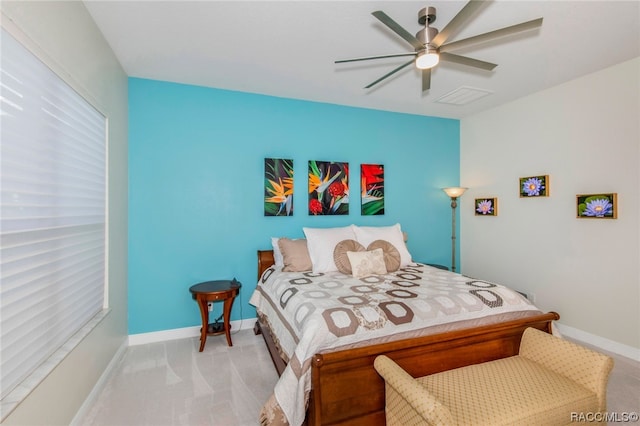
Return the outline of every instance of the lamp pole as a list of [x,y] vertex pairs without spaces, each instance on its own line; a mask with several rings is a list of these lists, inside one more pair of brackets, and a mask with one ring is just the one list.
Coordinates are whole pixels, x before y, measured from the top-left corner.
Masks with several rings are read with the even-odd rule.
[[461,196],[467,189],[462,187],[449,187],[447,188],[443,188],[443,191],[451,198],[452,220],[452,234],[451,238],[452,242],[452,254],[451,269],[454,273],[456,270],[456,221],[455,210],[457,206],[457,198]]
[[451,265],[452,272],[456,272],[456,225],[455,210],[457,206],[457,197],[451,197],[452,221],[452,234],[451,238],[452,242],[452,248],[451,255],[452,259],[451,261]]

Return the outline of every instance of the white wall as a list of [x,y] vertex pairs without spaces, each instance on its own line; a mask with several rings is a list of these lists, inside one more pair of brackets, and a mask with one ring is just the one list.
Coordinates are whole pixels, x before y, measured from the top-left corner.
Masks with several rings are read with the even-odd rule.
[[[470,188],[461,199],[461,266],[464,274],[506,284],[536,296],[536,304],[543,310],[555,310],[561,315],[560,325],[631,350],[631,354],[638,354],[640,346],[640,174],[640,57],[465,119],[461,123],[461,184]],[[618,193],[618,219],[577,219],[575,203],[577,194]],[[546,198],[519,198],[519,177],[550,175],[550,196]],[[474,217],[474,198],[498,197],[498,217]]]
[[47,57],[45,62],[104,113],[109,118],[109,179],[109,262],[108,266],[110,313],[18,407],[2,423],[8,425],[68,425],[72,420],[118,349],[126,342],[127,330],[127,145],[127,77],[82,3],[78,1],[59,2],[1,1],[0,6],[2,13],[2,25],[41,56]]

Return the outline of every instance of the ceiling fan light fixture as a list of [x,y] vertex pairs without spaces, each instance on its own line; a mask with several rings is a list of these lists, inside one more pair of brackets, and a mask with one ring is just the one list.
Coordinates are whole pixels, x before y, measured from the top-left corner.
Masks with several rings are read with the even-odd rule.
[[425,52],[420,53],[416,59],[415,64],[417,68],[422,70],[431,68],[435,66],[439,63],[439,57],[438,53],[432,50],[427,50],[423,51]]
[[447,43],[448,38],[463,28],[468,20],[474,16],[483,6],[487,2],[476,0],[468,0],[461,10],[444,27],[441,32],[436,28],[429,26],[436,21],[436,7],[428,7],[421,9],[418,13],[418,23],[424,27],[414,36],[380,9],[371,14],[391,31],[411,45],[414,51],[397,54],[373,56],[335,61],[335,63],[340,63],[406,56],[415,56],[411,59],[363,88],[368,89],[409,66],[413,63],[420,72],[422,81],[422,93],[431,89],[431,69],[438,65],[440,60],[439,53],[443,54],[443,61],[455,63],[488,71],[492,71],[497,65],[493,63],[451,53],[452,50],[469,46],[478,43],[540,27],[544,19],[540,18],[480,34],[463,39]]

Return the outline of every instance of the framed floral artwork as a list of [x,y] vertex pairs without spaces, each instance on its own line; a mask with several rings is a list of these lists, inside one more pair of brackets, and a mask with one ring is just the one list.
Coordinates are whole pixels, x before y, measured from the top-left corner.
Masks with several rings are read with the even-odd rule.
[[361,164],[361,215],[384,215],[384,166],[380,164]]
[[497,216],[498,212],[497,211],[497,204],[498,198],[476,198],[474,203],[475,209],[475,216]]
[[603,194],[585,194],[576,196],[577,218],[592,218],[613,219],[617,219],[617,193],[605,193]]
[[525,177],[519,178],[519,192],[521,198],[542,197],[547,197],[549,194],[549,175],[542,175],[538,176]]
[[348,163],[340,162],[314,161],[309,161],[308,172],[309,179],[308,184],[309,198],[308,209],[309,215],[348,215],[349,211],[349,198]]
[[264,163],[265,184],[264,191],[264,216],[293,216],[293,160],[289,159],[285,159],[265,158]]

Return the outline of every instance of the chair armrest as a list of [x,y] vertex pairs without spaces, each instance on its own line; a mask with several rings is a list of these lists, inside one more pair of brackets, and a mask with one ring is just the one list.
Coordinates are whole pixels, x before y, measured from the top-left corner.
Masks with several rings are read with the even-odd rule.
[[523,335],[520,348],[519,355],[530,360],[538,363],[560,375],[564,376],[597,394],[600,411],[606,411],[606,388],[609,375],[613,365],[613,359],[607,356],[579,345],[533,328],[527,328]]
[[443,426],[455,424],[450,411],[443,405],[423,386],[404,370],[388,357],[382,355],[377,357],[374,362],[374,367],[385,381],[385,410],[388,426],[401,425],[434,425]]

